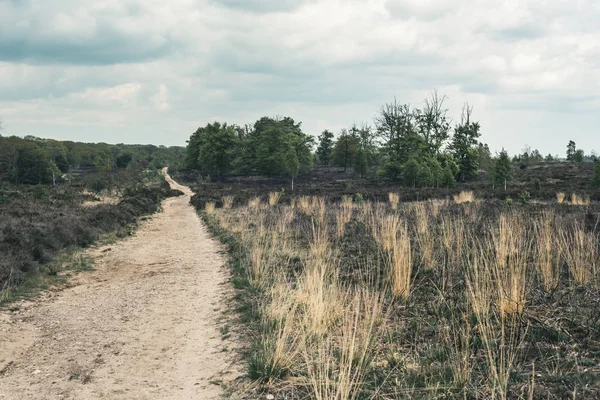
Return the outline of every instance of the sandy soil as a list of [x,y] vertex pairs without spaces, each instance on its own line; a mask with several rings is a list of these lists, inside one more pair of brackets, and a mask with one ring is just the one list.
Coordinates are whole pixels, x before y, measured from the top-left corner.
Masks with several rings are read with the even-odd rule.
[[95,271],[79,274],[72,281],[73,287],[62,291],[48,291],[35,301],[18,303],[9,310],[0,310],[0,399],[216,399],[223,393],[221,382],[228,382],[239,375],[233,359],[231,339],[223,340],[220,330],[228,290],[227,274],[219,247],[209,235],[189,203],[190,190],[177,184],[167,177],[172,186],[182,191],[187,195],[165,200],[162,212],[143,224],[131,238],[88,252],[96,260]]

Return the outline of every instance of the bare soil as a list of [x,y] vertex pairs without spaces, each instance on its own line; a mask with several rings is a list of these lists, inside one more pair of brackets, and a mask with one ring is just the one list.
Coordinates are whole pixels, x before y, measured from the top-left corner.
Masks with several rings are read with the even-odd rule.
[[46,292],[33,301],[14,304],[5,310],[0,310],[0,399],[215,399],[221,396],[227,383],[240,375],[232,355],[233,342],[222,335],[223,313],[229,289],[228,275],[218,244],[211,238],[189,202],[192,191],[179,185],[166,176],[171,186],[184,192],[184,196],[163,201],[163,211],[141,225],[134,236],[114,244],[88,251],[95,261],[94,271],[79,274],[71,280],[70,288]]

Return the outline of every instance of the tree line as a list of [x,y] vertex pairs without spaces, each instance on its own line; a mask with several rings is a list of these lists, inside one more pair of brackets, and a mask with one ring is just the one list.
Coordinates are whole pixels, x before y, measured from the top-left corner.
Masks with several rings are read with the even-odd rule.
[[453,126],[445,106],[446,96],[440,96],[435,90],[420,108],[414,108],[409,104],[402,104],[395,99],[381,107],[372,125],[365,123],[342,130],[336,138],[333,132],[326,130],[319,135],[318,142],[302,131],[301,124],[289,117],[279,118],[263,117],[251,125],[241,126],[218,122],[210,123],[194,132],[189,139],[186,153],[185,166],[211,176],[222,176],[230,174],[246,175],[287,176],[293,178],[302,172],[310,171],[314,164],[339,166],[346,171],[351,169],[362,177],[372,170],[376,170],[379,178],[400,181],[412,186],[453,186],[457,180],[465,181],[477,176],[480,160],[489,148],[478,141],[480,134],[480,123],[473,120],[471,107],[465,104],[460,121]]
[[128,145],[122,144],[112,145],[104,143],[86,143],[48,139],[44,139],[32,136],[22,138],[14,136],[6,137],[0,136],[0,181],[8,182],[16,184],[42,184],[55,183],[63,179],[68,179],[70,173],[82,169],[91,169],[106,172],[127,168],[158,168],[170,164],[177,164],[183,156],[184,148],[147,145]]
[[[473,108],[465,103],[459,121],[453,122],[445,105],[447,97],[433,91],[420,107],[413,107],[396,99],[383,105],[378,111],[372,123],[354,124],[340,131],[337,136],[329,130],[323,131],[316,140],[302,131],[301,124],[288,117],[263,117],[251,125],[241,126],[218,122],[210,123],[194,132],[189,139],[186,151],[185,167],[211,176],[244,175],[287,176],[293,180],[300,173],[309,171],[316,165],[334,166],[353,171],[362,177],[374,171],[379,178],[391,180],[415,187],[452,187],[458,181],[463,182],[478,177],[480,169],[486,170],[493,185],[505,184],[510,178],[512,165],[558,160],[559,156],[542,156],[540,152],[527,147],[511,159],[504,150],[493,156],[487,144],[480,142],[481,124],[473,118]],[[567,161],[580,162],[596,155],[586,156],[571,140],[567,150]]]

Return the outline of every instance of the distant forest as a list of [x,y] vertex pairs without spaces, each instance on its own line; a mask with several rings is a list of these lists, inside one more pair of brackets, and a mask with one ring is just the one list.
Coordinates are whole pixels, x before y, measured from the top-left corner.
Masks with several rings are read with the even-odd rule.
[[[329,130],[322,131],[317,140],[302,131],[301,124],[288,117],[263,117],[251,125],[240,126],[219,122],[210,123],[193,133],[188,142],[184,164],[185,168],[197,170],[208,176],[247,175],[286,176],[291,178],[313,169],[314,165],[330,165],[353,171],[361,177],[375,170],[377,178],[395,181],[414,187],[453,187],[457,181],[463,182],[477,177],[480,169],[486,170],[488,178],[494,184],[505,184],[511,177],[513,163],[525,164],[560,160],[558,155],[543,155],[537,150],[526,147],[521,154],[510,157],[505,150],[493,155],[487,144],[480,142],[481,126],[474,118],[472,107],[465,103],[459,121],[453,122],[445,105],[446,98],[433,91],[420,109],[394,100],[379,109],[372,125],[365,123],[341,130],[337,136]],[[566,160],[573,162],[598,161],[595,151],[587,155],[570,140],[566,150]],[[600,166],[595,169],[600,180]]]
[[107,172],[128,168],[158,168],[168,165],[177,165],[183,157],[185,151],[184,147],[169,147],[149,145],[128,145],[122,144],[112,145],[104,143],[86,143],[39,138],[31,136],[20,138],[15,136],[7,137],[0,136],[0,181],[9,182],[15,184],[48,184],[70,179],[71,174],[84,170],[93,170]]

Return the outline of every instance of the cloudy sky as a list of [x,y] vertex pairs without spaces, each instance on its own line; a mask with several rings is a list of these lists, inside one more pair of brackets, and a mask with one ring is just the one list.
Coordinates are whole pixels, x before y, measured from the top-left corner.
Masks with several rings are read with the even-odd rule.
[[239,124],[250,123],[265,115],[289,116],[301,121],[306,132],[316,134],[325,129],[338,131],[354,122],[371,122],[379,107],[394,98],[418,107],[433,88],[447,95],[452,117],[458,119],[464,101],[474,106],[474,116],[482,122],[483,139],[495,150],[519,151],[527,144],[545,153],[563,153],[570,138],[585,150],[600,149],[600,1],[594,0],[84,0],[0,0],[0,117],[5,127],[3,134],[32,135],[72,140],[181,145],[197,127],[216,120]]

